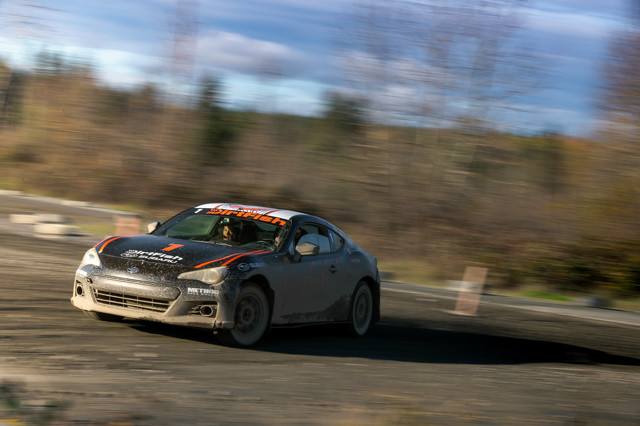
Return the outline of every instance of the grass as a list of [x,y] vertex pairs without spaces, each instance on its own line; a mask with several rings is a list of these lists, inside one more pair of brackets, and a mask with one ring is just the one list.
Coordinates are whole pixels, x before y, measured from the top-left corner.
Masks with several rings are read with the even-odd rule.
[[443,280],[439,275],[441,273],[431,265],[425,262],[414,261],[410,260],[386,260],[380,257],[378,266],[380,270],[391,274],[390,280],[418,284],[425,284],[437,286],[442,286]]
[[56,424],[63,419],[66,412],[71,405],[69,401],[40,401],[35,407],[27,392],[21,384],[12,382],[0,382],[0,424],[17,425],[43,425]]
[[[428,263],[409,260],[388,260],[380,259],[379,264],[379,270],[391,273],[391,277],[385,279],[394,281],[438,287],[445,287],[447,279],[443,277],[443,273],[438,267]],[[512,289],[500,288],[491,288],[489,292],[491,293],[505,296],[547,301],[561,303],[572,303],[575,299],[575,295],[565,294],[560,294],[538,285],[530,285]],[[640,297],[627,298],[613,297],[608,297],[612,309],[617,309],[640,312]],[[451,279],[461,279],[463,271],[461,271],[458,277],[451,273]]]
[[630,311],[640,312],[640,297],[633,297],[635,298],[614,299],[612,308]]
[[572,300],[572,298],[567,296],[555,294],[544,290],[527,290],[522,292],[521,296],[526,298],[539,299],[553,301],[567,302]]
[[81,233],[89,235],[94,235],[97,237],[104,237],[113,235],[115,231],[115,227],[114,224],[72,224],[79,229]]
[[530,285],[525,285],[515,288],[492,288],[491,293],[503,296],[540,300],[562,303],[569,303],[574,299],[574,295],[556,293],[558,292],[553,292],[541,285],[537,284],[528,284]]

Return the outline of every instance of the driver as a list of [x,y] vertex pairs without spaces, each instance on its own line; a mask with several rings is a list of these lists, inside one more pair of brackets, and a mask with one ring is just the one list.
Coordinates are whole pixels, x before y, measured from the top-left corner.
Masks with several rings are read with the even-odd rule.
[[223,228],[222,229],[222,238],[224,241],[233,242],[237,242],[239,237],[239,232],[238,227],[234,226],[230,224],[224,224]]

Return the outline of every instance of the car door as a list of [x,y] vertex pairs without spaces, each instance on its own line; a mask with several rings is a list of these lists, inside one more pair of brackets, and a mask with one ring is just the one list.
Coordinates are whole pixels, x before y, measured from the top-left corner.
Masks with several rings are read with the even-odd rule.
[[280,313],[280,318],[274,318],[275,322],[287,324],[300,323],[309,323],[345,320],[348,313],[349,293],[345,290],[348,286],[348,271],[341,251],[332,250],[335,246],[331,243],[329,231],[323,226],[316,224],[302,224],[300,228],[303,234],[298,242],[308,241],[318,245],[320,249],[318,254],[305,256],[294,255],[291,263],[284,265],[284,280],[281,296],[282,303]]

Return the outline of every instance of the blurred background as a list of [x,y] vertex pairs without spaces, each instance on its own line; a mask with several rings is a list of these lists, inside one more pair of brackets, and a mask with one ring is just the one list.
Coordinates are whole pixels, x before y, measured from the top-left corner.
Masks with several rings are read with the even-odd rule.
[[0,188],[122,207],[150,216],[169,216],[195,203],[218,201],[239,202],[305,211],[329,219],[379,258],[381,269],[392,271],[398,279],[427,284],[459,279],[466,265],[489,267],[488,283],[493,289],[537,291],[541,294],[594,294],[637,300],[640,296],[640,5],[636,0],[424,0],[328,0],[317,2],[246,0],[238,3],[219,0],[115,0],[90,4],[79,0],[1,0],[0,5]]

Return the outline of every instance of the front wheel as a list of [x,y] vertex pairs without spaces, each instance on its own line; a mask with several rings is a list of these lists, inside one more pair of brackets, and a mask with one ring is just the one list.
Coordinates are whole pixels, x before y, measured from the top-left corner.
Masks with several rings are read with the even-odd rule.
[[349,330],[352,336],[357,337],[362,337],[367,333],[372,323],[373,315],[373,296],[369,286],[365,281],[360,281],[356,287],[351,303],[351,307],[349,317]]
[[238,346],[247,347],[255,344],[262,339],[269,325],[270,314],[269,303],[262,289],[257,285],[253,283],[248,283],[241,288],[235,309],[234,318],[234,327],[228,330],[224,329],[217,332],[217,336],[222,343],[231,346]]

